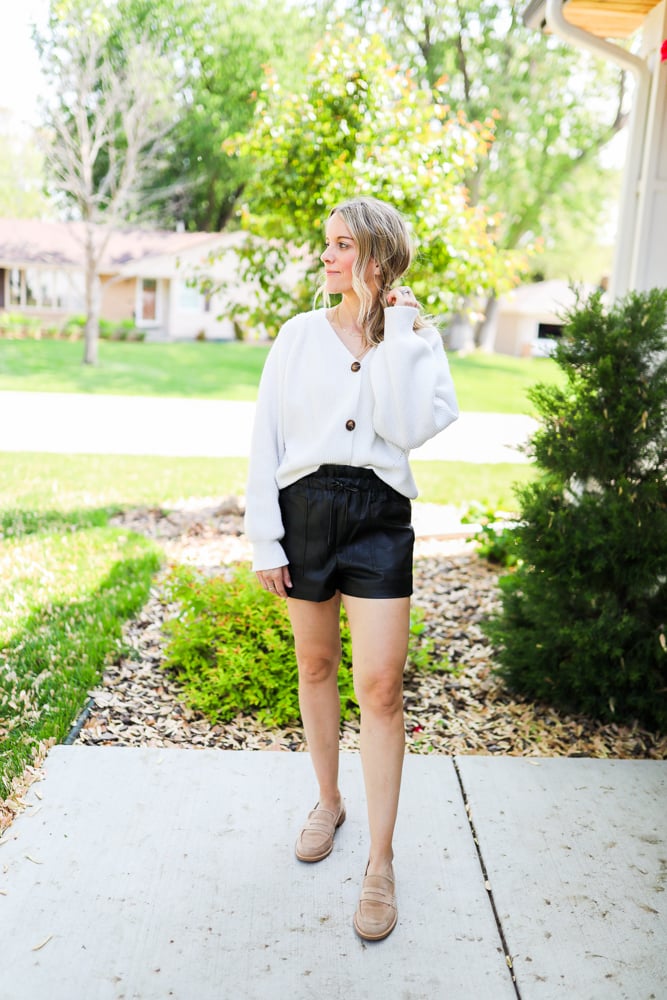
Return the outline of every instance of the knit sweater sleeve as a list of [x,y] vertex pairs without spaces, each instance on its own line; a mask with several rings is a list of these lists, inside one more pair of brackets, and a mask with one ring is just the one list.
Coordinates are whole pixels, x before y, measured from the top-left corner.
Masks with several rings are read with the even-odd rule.
[[282,341],[279,333],[266,359],[260,383],[253,427],[246,498],[245,532],[253,547],[253,570],[271,569],[286,565],[288,560],[280,540],[285,536],[279,503],[276,473],[284,452],[283,427],[281,416],[281,399]]
[[396,306],[385,309],[385,326],[383,342],[376,349],[371,368],[371,382],[374,400],[373,421],[376,434],[405,451],[418,447],[457,419],[459,411],[449,366],[440,335],[435,329],[427,327],[414,332],[413,325],[419,311],[413,307]]

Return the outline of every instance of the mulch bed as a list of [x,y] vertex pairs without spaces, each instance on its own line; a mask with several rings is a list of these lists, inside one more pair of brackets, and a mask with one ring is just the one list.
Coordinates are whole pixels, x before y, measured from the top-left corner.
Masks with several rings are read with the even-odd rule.
[[[481,620],[498,604],[497,571],[475,555],[464,541],[432,537],[417,539],[414,602],[424,609],[426,633],[434,640],[436,656],[449,658],[448,672],[408,672],[404,681],[407,749],[415,753],[568,756],[664,759],[667,755],[667,737],[633,726],[601,723],[514,696],[493,672],[492,650],[480,627]],[[91,693],[92,706],[75,742],[94,745],[291,750],[305,750],[303,731],[298,727],[267,732],[253,717],[240,715],[227,725],[213,725],[185,705],[179,684],[161,667],[164,619],[178,611],[166,601],[162,587],[163,574],[158,578],[142,613],[125,627],[125,654],[107,668],[101,685]],[[229,498],[221,504],[213,500],[186,503],[169,513],[144,508],[126,513],[115,522],[154,538],[164,547],[169,562],[187,563],[214,574],[250,557],[237,499]],[[345,749],[358,749],[358,722],[347,722],[342,725],[341,746]]]

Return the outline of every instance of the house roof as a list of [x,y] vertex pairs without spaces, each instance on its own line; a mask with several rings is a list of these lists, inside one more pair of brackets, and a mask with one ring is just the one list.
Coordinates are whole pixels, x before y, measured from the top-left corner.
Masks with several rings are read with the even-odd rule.
[[575,289],[562,279],[549,280],[521,285],[502,296],[499,300],[499,307],[502,312],[540,317],[553,317],[553,322],[560,322],[566,313],[576,307],[579,295],[585,299],[595,290],[593,285],[583,284]]
[[[648,13],[662,1],[660,0],[566,0],[563,4],[563,15],[568,22],[599,37],[619,39],[628,37],[640,28]],[[545,29],[546,21],[545,12],[546,0],[531,0],[524,13],[524,22],[527,26],[541,30]]]
[[247,233],[239,231],[208,234],[208,240],[182,247],[176,252],[166,251],[131,260],[119,267],[118,273],[126,277],[172,278],[180,277],[185,278],[204,273],[208,276],[217,279],[228,279],[237,274],[237,258],[233,251],[247,239]]
[[[85,224],[78,222],[46,222],[35,220],[0,219],[0,267],[21,267],[36,265],[63,268],[82,268],[84,263],[84,246]],[[158,257],[173,257],[220,241],[220,234],[204,233],[191,233],[137,228],[113,229],[99,268],[100,273],[118,273],[139,262]],[[106,231],[99,227],[100,240]]]

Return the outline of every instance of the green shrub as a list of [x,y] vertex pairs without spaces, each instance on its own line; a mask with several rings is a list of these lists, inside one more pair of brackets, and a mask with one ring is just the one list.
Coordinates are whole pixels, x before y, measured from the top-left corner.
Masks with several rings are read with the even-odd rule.
[[[109,341],[143,341],[146,333],[137,329],[134,320],[130,319],[118,320],[109,320],[101,317],[99,321],[99,339]],[[78,340],[83,337],[86,323],[86,315],[81,314],[68,317],[59,328],[52,324],[43,328],[42,332],[50,336],[62,336],[71,340]],[[38,326],[41,321],[37,317]]]
[[73,315],[68,318],[63,325],[62,330],[63,335],[72,340],[77,340],[83,337],[84,330],[86,322],[86,317],[83,315]]
[[0,336],[6,336],[10,339],[40,340],[47,339],[57,339],[68,334],[67,323],[63,326],[59,321],[52,319],[48,320],[41,316],[20,313],[0,311]]
[[475,503],[470,505],[467,512],[462,518],[462,523],[469,523],[478,524],[480,528],[467,540],[476,542],[476,552],[491,563],[508,568],[515,565],[518,560],[516,549],[516,538],[515,529],[517,525],[517,521],[507,513]]
[[99,323],[99,336],[102,340],[125,341],[138,339],[139,331],[136,330],[135,324],[132,319],[118,320],[109,320],[104,318],[100,318]]
[[[188,568],[178,567],[172,574],[167,585],[167,596],[180,605],[180,615],[164,624],[168,639],[163,665],[175,674],[183,686],[187,703],[214,723],[231,721],[238,713],[255,714],[258,720],[269,727],[293,724],[299,719],[298,678],[292,633],[286,604],[260,588],[253,574],[245,567],[239,567],[228,577],[205,578]],[[341,633],[343,654],[339,675],[342,717],[349,718],[358,713],[351,672],[351,640],[348,625],[343,615]],[[441,664],[433,664],[432,644],[423,633],[420,612],[415,611],[410,643],[410,661],[416,669],[437,669]]]
[[0,312],[0,331],[10,339],[20,339],[25,338],[40,339],[41,335],[42,319],[38,316],[33,316],[15,312]]
[[515,530],[518,568],[501,580],[502,609],[487,625],[503,674],[515,690],[605,719],[634,720],[665,730],[667,722],[667,289],[640,294],[635,292],[606,312],[598,293],[571,315],[555,357],[567,376],[566,387],[538,386],[530,393],[541,416],[541,426],[532,443],[540,474],[539,480],[518,490],[521,522]]

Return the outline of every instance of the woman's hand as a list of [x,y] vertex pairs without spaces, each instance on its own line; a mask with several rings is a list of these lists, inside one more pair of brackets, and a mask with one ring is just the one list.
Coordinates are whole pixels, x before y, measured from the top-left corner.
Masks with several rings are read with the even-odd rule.
[[386,300],[389,306],[399,305],[419,308],[419,305],[410,287],[408,286],[401,286],[391,290],[387,293]]
[[256,575],[261,586],[270,593],[274,593],[278,596],[285,598],[288,596],[287,592],[287,588],[291,588],[292,584],[288,566],[283,566],[272,569],[257,571]]

